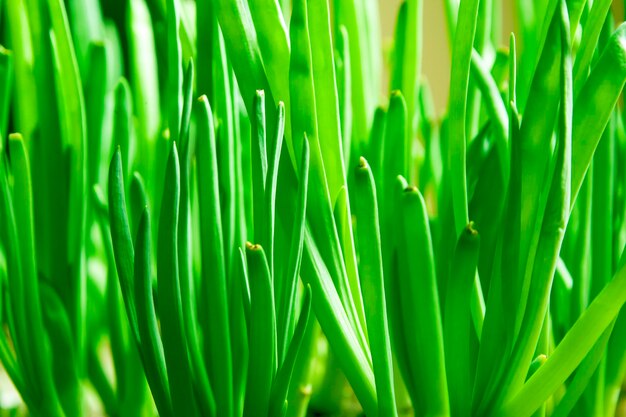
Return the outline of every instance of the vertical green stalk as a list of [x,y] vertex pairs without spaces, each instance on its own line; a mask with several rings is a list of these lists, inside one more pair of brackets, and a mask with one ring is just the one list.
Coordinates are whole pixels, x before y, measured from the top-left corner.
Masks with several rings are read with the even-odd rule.
[[560,17],[561,52],[560,67],[560,92],[561,104],[559,114],[559,137],[555,154],[556,160],[554,172],[537,247],[537,255],[533,266],[528,299],[521,328],[512,356],[512,363],[516,365],[509,373],[506,383],[505,395],[509,398],[522,386],[526,377],[526,370],[532,359],[541,328],[541,323],[546,314],[549,294],[564,233],[569,217],[572,174],[572,121],[573,101],[571,45],[569,39],[569,22],[565,0],[561,0],[557,13]]
[[245,394],[247,378],[249,357],[250,352],[249,347],[247,324],[249,320],[250,307],[249,282],[245,256],[242,248],[238,248],[236,265],[233,277],[234,282],[232,291],[230,295],[231,322],[231,340],[232,356],[239,359],[233,362],[232,368],[233,390],[233,413],[238,416],[242,415],[245,402]]
[[[7,45],[12,51],[14,59],[15,89],[21,93],[14,95],[13,117],[16,129],[23,135],[26,145],[30,148],[30,143],[34,130],[40,121],[38,116],[37,95],[37,86],[35,76],[33,54],[37,38],[30,27],[29,17],[35,11],[26,5],[24,0],[6,1],[2,10],[5,10],[3,25],[6,29],[6,39]],[[6,141],[7,132],[2,132]]]
[[67,260],[70,266],[69,296],[60,291],[63,284],[56,288],[65,303],[73,330],[76,351],[80,372],[85,368],[86,324],[84,320],[86,309],[86,263],[85,242],[87,226],[87,162],[88,148],[84,100],[76,56],[71,38],[68,20],[63,1],[55,0],[48,3],[51,25],[50,38],[53,54],[53,62],[55,66],[55,84],[57,88],[57,101],[61,131],[62,144],[69,146],[70,157],[68,171],[69,177],[69,203],[67,215]]
[[449,137],[451,138],[448,151],[448,159],[451,169],[452,185],[452,195],[454,214],[454,222],[457,235],[461,233],[468,221],[468,201],[466,179],[466,144],[469,140],[466,136],[466,116],[471,54],[476,30],[476,23],[479,4],[479,0],[461,0],[459,8],[459,17],[455,33],[452,56],[451,85],[456,87],[450,89],[449,106],[448,110],[449,120]]
[[415,187],[408,187],[403,192],[401,203],[401,216],[397,231],[399,235],[398,246],[398,259],[400,275],[405,277],[405,283],[400,288],[400,303],[403,310],[404,337],[409,354],[409,365],[415,380],[411,384],[416,391],[411,397],[419,400],[417,412],[429,415],[446,415],[450,414],[448,387],[446,375],[442,325],[435,271],[432,242],[425,202],[420,192]]
[[0,151],[3,146],[2,142],[6,139],[8,134],[7,129],[8,125],[8,121],[11,99],[13,79],[13,53],[0,45],[0,83],[3,87],[3,92],[0,96]]
[[[266,74],[261,56],[258,38],[256,33],[248,4],[241,2],[233,2],[229,0],[216,0],[215,5],[215,12],[218,16],[220,28],[223,32],[228,57],[232,62],[239,86],[248,114],[254,114],[254,108],[253,99],[255,90],[265,90],[268,103],[274,103],[274,101],[268,80],[269,74]],[[274,104],[266,108],[269,121],[274,119]]]
[[145,0],[129,0],[126,15],[126,26],[128,34],[129,64],[130,69],[129,80],[132,88],[133,106],[136,119],[137,155],[141,156],[134,162],[144,178],[154,207],[156,203],[154,192],[155,180],[152,170],[157,163],[155,159],[156,147],[161,127],[161,116],[160,111],[161,99],[154,30],[150,14]]
[[250,359],[246,392],[246,398],[244,412],[245,416],[259,415],[264,416],[268,414],[272,382],[277,372],[276,328],[275,305],[268,264],[263,250],[260,246],[246,243],[246,254],[250,284],[250,293],[251,305],[248,335],[249,340],[254,346],[250,352]]
[[[265,230],[264,234],[267,242],[268,261],[270,268],[270,274],[274,277],[278,275],[276,268],[275,269],[277,255],[280,251],[276,237],[277,206],[276,206],[279,171],[285,130],[286,116],[285,106],[283,102],[279,102],[277,109],[277,113],[276,130],[272,138],[271,143],[267,148],[273,150],[273,154],[268,153],[268,170],[265,188],[265,201],[267,221],[263,223]],[[277,287],[274,279],[274,289],[276,292]]]
[[261,242],[265,247],[267,244],[267,236],[263,233],[264,229],[263,225],[269,221],[266,211],[265,196],[268,165],[267,143],[266,134],[265,101],[264,91],[257,91],[255,97],[255,112],[251,118],[252,133],[250,146],[251,151],[253,194],[254,228],[254,234],[255,240]]
[[378,399],[378,416],[397,416],[398,412],[396,406],[394,389],[392,360],[384,285],[381,242],[376,191],[371,170],[365,159],[361,157],[359,166],[356,168],[355,181],[357,228],[360,259],[359,268],[370,344]]
[[134,265],[134,250],[131,235],[131,231],[127,213],[123,170],[120,151],[118,147],[113,156],[110,167],[108,181],[108,185],[109,219],[115,259],[115,264],[120,282],[121,289],[132,334],[135,339],[139,340],[137,325],[137,318],[134,298],[132,297]]
[[204,353],[209,379],[213,383],[218,416],[223,413],[232,414],[233,406],[233,362],[231,350],[231,330],[229,324],[229,311],[226,275],[227,267],[224,255],[224,240],[222,226],[217,163],[218,159],[213,122],[213,117],[207,96],[202,95],[196,105],[197,129],[197,151],[196,156],[199,206],[200,212],[200,236],[202,260],[201,273],[202,280],[200,297],[200,323],[204,336]]
[[219,124],[216,140],[216,148],[219,153],[217,157],[219,172],[219,183],[220,189],[222,231],[224,242],[223,249],[225,258],[226,272],[231,271],[236,258],[235,249],[237,247],[235,235],[236,210],[235,153],[235,140],[234,133],[235,129],[234,100],[234,92],[231,87],[231,73],[229,61],[226,55],[225,37],[222,33],[220,26],[216,26],[215,31],[218,42],[215,52],[215,65],[214,90],[217,94],[214,98],[215,104],[215,111]]
[[277,297],[277,316],[278,332],[282,331],[282,335],[279,333],[278,348],[278,356],[280,361],[284,360],[289,342],[292,336],[292,330],[295,326],[295,311],[296,293],[301,262],[306,218],[306,210],[308,191],[309,163],[309,152],[308,141],[304,140],[300,165],[299,186],[293,228],[291,234],[291,244],[289,248],[288,266],[282,279],[283,283]]
[[553,12],[547,37],[532,82],[520,130],[521,152],[521,196],[536,195],[537,199],[521,198],[521,231],[519,253],[523,263],[519,284],[512,287],[518,304],[514,332],[517,337],[526,306],[535,254],[540,253],[537,249],[542,221],[544,215],[549,186],[546,177],[550,178],[550,150],[558,109],[560,95],[556,94],[560,87],[560,65],[562,49],[560,38],[560,13],[558,7]]
[[[41,309],[40,292],[35,254],[32,192],[29,163],[23,140],[20,135],[10,135],[9,148],[11,152],[11,171],[14,181],[12,193],[9,187],[8,166],[5,154],[0,154],[0,213],[5,220],[5,224],[0,235],[4,243],[4,250],[6,254],[8,276],[16,278],[8,280],[11,314],[9,324],[13,320],[12,330],[17,360],[27,386],[34,402],[28,405],[35,413],[39,412],[43,415],[62,416],[64,412],[54,383],[52,370],[54,359],[46,347],[48,335],[44,327],[43,313]],[[36,333],[41,339],[35,342],[29,337]]]
[[190,60],[185,71],[183,81],[183,108],[180,128],[179,139],[181,152],[180,200],[178,226],[179,237],[178,242],[179,272],[183,322],[189,357],[193,384],[199,408],[202,414],[213,414],[215,410],[215,402],[210,384],[207,376],[204,359],[202,355],[196,317],[195,279],[193,275],[192,254],[192,222],[191,203],[192,199],[191,186],[191,165],[195,149],[195,138],[189,135],[192,101],[194,72],[193,61]]
[[402,65],[401,85],[392,86],[393,89],[400,89],[406,101],[407,115],[407,123],[408,129],[403,146],[405,150],[405,159],[403,163],[404,168],[403,171],[409,181],[414,179],[413,157],[412,153],[414,137],[414,119],[418,114],[417,107],[418,81],[421,74],[422,59],[423,15],[423,0],[407,0],[406,25],[403,40],[399,46],[403,46],[402,59],[395,64],[398,66]]
[[477,266],[480,243],[480,236],[471,223],[463,231],[458,239],[447,291],[443,324],[445,346],[446,350],[446,373],[450,386],[455,388],[450,390],[450,409],[453,416],[469,416],[473,384],[471,372],[470,345],[471,318],[470,307],[470,298]]
[[[268,106],[276,106],[280,100],[289,105],[289,80],[284,75],[289,66],[290,48],[287,26],[277,0],[253,0],[248,3],[257,38],[259,50],[267,76],[270,89],[276,102],[268,102]],[[274,151],[270,147],[270,152]]]
[[139,224],[136,242],[134,282],[134,295],[137,305],[138,327],[141,343],[140,345],[144,367],[153,397],[160,415],[167,416],[173,416],[171,400],[162,341],[160,337],[154,303],[152,284],[152,257],[150,217],[148,208],[144,207]]
[[[347,274],[336,225],[333,218],[331,201],[336,197],[329,194],[329,188],[318,131],[318,122],[311,50],[310,31],[307,15],[307,0],[300,0],[294,4],[290,29],[292,52],[290,68],[290,81],[292,124],[292,137],[296,154],[300,154],[302,147],[302,140],[310,139],[311,170],[309,191],[312,195],[307,199],[308,205],[309,221],[313,226],[311,230],[316,241],[323,242],[318,247],[328,268],[332,271],[332,276],[344,307],[352,325],[356,330],[363,349],[367,350],[363,328],[359,321]],[[310,110],[305,112],[300,110],[305,108]]]
[[218,41],[216,36],[217,32],[215,29],[218,24],[213,2],[205,1],[198,1],[196,4],[196,50],[197,50],[196,61],[198,66],[197,83],[197,92],[202,95],[206,95],[210,101],[214,103],[213,83],[214,51]]
[[350,161],[350,156],[353,127],[353,112],[351,100],[352,94],[352,87],[349,38],[345,26],[341,26],[339,34],[336,37],[335,62],[336,66],[337,82],[341,130],[342,149],[343,155],[344,165],[348,165]]
[[191,372],[184,327],[178,259],[178,230],[180,187],[180,170],[176,143],[173,141],[167,166],[160,217],[157,257],[157,275],[159,287],[159,307],[163,344],[172,401],[174,415],[196,416],[197,412],[193,391]]
[[102,43],[98,44],[92,44],[88,54],[91,62],[89,73],[87,77],[85,89],[85,107],[87,111],[86,117],[87,121],[88,157],[88,182],[89,186],[100,183],[101,177],[101,159],[103,159],[102,151],[103,133],[103,125],[105,122],[105,112],[107,89],[107,74],[108,64],[106,54],[106,46]]
[[167,60],[167,86],[166,93],[168,117],[168,123],[170,138],[177,143],[179,136],[179,130],[183,104],[181,95],[182,79],[182,58],[181,43],[179,34],[180,30],[180,13],[177,0],[167,0]]
[[[351,100],[353,112],[353,148],[358,153],[362,153],[361,148],[365,145],[367,138],[374,106],[368,96],[368,91],[371,86],[368,79],[367,62],[364,58],[367,48],[363,23],[359,18],[358,9],[363,6],[354,0],[335,0],[334,4],[335,18],[335,33],[339,32],[338,28],[344,26],[348,34],[350,53],[352,95]],[[292,42],[292,51],[298,47]]]
[[122,170],[124,178],[130,178],[133,164],[131,152],[131,143],[134,142],[132,138],[132,109],[130,88],[126,80],[122,77],[115,88],[115,100],[113,120],[113,136],[114,146],[119,147],[121,154]]
[[586,172],[591,162],[594,151],[610,118],[626,79],[626,24],[621,24],[613,34],[575,100],[573,123],[573,146],[572,151],[573,159],[577,162],[572,168],[572,202],[574,202],[583,181]]
[[346,172],[342,156],[341,147],[342,140],[336,75],[331,34],[329,5],[327,0],[307,0],[306,4],[307,10],[308,27],[315,30],[309,30],[312,66],[312,74],[315,98],[317,127],[329,192],[333,204],[341,186],[346,185]]

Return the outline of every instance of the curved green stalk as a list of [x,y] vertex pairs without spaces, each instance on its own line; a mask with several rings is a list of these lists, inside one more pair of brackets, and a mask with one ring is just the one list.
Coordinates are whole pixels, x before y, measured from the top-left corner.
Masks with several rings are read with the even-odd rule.
[[367,414],[376,415],[378,408],[374,377],[369,358],[364,351],[347,315],[329,272],[312,238],[308,224],[305,230],[305,238],[301,273],[303,281],[311,286],[316,315],[329,341],[331,348],[336,352],[342,368],[356,395]]
[[503,406],[495,415],[500,416],[528,416],[544,402],[568,377],[578,366],[616,317],[621,307],[626,301],[626,268],[623,264],[622,267],[581,316],[567,334],[546,362],[524,385],[520,392]]
[[473,49],[471,60],[471,69],[476,81],[476,84],[485,99],[485,106],[488,113],[493,124],[492,128],[495,132],[495,136],[498,143],[498,148],[502,171],[501,175],[505,184],[508,182],[509,169],[508,164],[509,159],[507,154],[508,146],[508,113],[496,84],[479,54]]

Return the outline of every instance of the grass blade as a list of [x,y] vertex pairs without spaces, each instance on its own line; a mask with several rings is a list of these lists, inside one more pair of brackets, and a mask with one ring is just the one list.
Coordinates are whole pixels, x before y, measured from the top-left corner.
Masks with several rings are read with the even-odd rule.
[[447,290],[443,326],[446,355],[446,367],[448,383],[455,388],[450,391],[450,405],[451,413],[456,416],[469,416],[473,384],[471,372],[470,345],[471,316],[470,307],[470,298],[478,261],[480,242],[480,237],[471,222],[463,231],[458,240]]
[[160,414],[164,416],[172,416],[173,414],[165,360],[162,342],[160,336],[154,304],[152,285],[152,256],[150,224],[150,217],[148,208],[144,207],[139,223],[135,251],[134,288],[134,297],[136,301],[137,310],[138,328],[141,342],[140,346],[146,374],[152,394]]
[[[75,339],[76,354],[81,370],[85,368],[86,325],[84,321],[86,306],[86,265],[85,242],[87,226],[87,168],[88,148],[84,99],[76,56],[71,38],[69,25],[64,4],[61,0],[53,0],[48,3],[51,24],[50,37],[53,55],[55,83],[57,90],[57,101],[62,143],[69,146],[70,159],[69,166],[69,206],[67,214],[67,260],[70,265],[71,283],[60,283],[56,288],[65,303]],[[71,295],[65,295],[66,288],[70,288]]]
[[118,147],[114,154],[110,165],[108,182],[109,220],[115,260],[115,264],[120,282],[122,292],[132,334],[136,340],[140,340],[137,325],[137,318],[134,298],[132,297],[134,262],[134,251],[131,234],[126,205],[123,169],[121,157],[121,152]]
[[512,356],[512,362],[517,365],[509,375],[510,379],[506,383],[509,399],[524,382],[528,366],[532,360],[539,337],[542,322],[547,313],[547,306],[558,257],[569,215],[572,167],[572,83],[572,67],[569,38],[569,23],[565,1],[561,1],[559,13],[561,17],[561,72],[560,76],[561,104],[559,114],[559,138],[555,154],[556,160],[552,182],[542,224],[541,232],[537,246],[537,254],[533,267],[528,298],[520,331]]
[[0,85],[2,85],[2,93],[0,96],[0,139],[0,150],[2,149],[4,140],[8,137],[7,126],[8,128],[8,119],[10,107],[13,79],[13,55],[11,51],[7,50],[0,45]]
[[602,359],[614,326],[610,325],[604,332],[579,366],[574,377],[567,387],[567,391],[556,407],[553,414],[555,417],[568,416],[572,411],[576,405],[584,391],[589,385],[590,381],[597,369]]
[[277,112],[277,116],[276,131],[273,137],[273,140],[267,149],[273,149],[273,155],[268,152],[268,162],[269,164],[265,188],[265,200],[267,219],[264,223],[266,230],[265,234],[267,242],[268,260],[272,277],[277,276],[277,271],[275,268],[275,255],[278,251],[278,244],[276,241],[276,221],[277,217],[276,196],[278,184],[278,179],[285,128],[285,106],[283,102],[279,102]]
[[[5,10],[3,25],[5,24],[8,41],[8,46],[13,54],[13,63],[15,78],[15,90],[21,93],[14,95],[13,117],[15,125],[15,129],[23,135],[27,148],[30,148],[30,141],[36,126],[40,123],[38,115],[37,91],[33,58],[34,51],[37,47],[32,40],[36,38],[29,24],[29,17],[34,11],[26,7],[25,0],[18,0],[14,1],[6,1],[3,10]],[[5,141],[9,132],[2,131]]]
[[290,342],[284,360],[279,368],[277,375],[273,383],[270,401],[269,416],[275,416],[280,415],[280,411],[287,405],[287,398],[297,357],[305,335],[311,325],[311,289],[308,285],[305,289],[300,315],[294,333],[293,337]]
[[459,5],[458,20],[455,32],[455,40],[453,44],[452,60],[451,84],[457,87],[450,89],[449,106],[449,136],[451,140],[449,146],[448,158],[451,169],[452,183],[452,190],[455,227],[458,236],[469,221],[468,217],[466,179],[466,144],[468,140],[466,136],[466,117],[471,55],[475,35],[479,1],[475,0],[462,0]]
[[267,238],[263,225],[269,220],[267,216],[265,200],[266,200],[265,191],[268,167],[268,161],[266,131],[265,98],[263,91],[257,91],[255,97],[255,112],[251,119],[252,132],[251,147],[252,171],[253,195],[254,223],[254,234],[255,240],[261,242],[264,246],[267,245]]
[[160,217],[157,256],[157,275],[159,287],[159,314],[161,321],[161,329],[173,410],[175,415],[195,416],[197,412],[193,391],[187,341],[184,330],[178,255],[178,230],[180,187],[180,168],[176,144],[173,141],[166,171],[165,182]]
[[147,146],[145,151],[138,150],[142,157],[140,161],[144,162],[146,168],[151,167],[149,155],[144,151],[155,152],[152,148],[159,134],[161,121],[160,109],[160,91],[158,87],[158,68],[156,60],[156,52],[152,22],[145,0],[130,0],[128,4],[126,27],[127,27],[130,54],[131,83],[134,101],[134,108],[137,116],[138,136],[143,139],[138,142],[138,146]]
[[291,245],[289,249],[288,267],[285,271],[285,275],[282,281],[282,290],[277,298],[278,307],[277,312],[277,321],[279,332],[282,328],[283,333],[279,335],[278,346],[279,360],[284,360],[288,350],[289,341],[292,337],[292,332],[295,326],[295,315],[294,308],[295,304],[298,279],[302,258],[303,245],[305,229],[307,197],[308,193],[309,161],[309,152],[308,141],[304,141],[300,165],[300,181],[296,205],[293,228],[291,235]]
[[249,365],[244,415],[258,414],[263,416],[268,414],[272,382],[277,372],[276,327],[275,306],[270,274],[264,251],[260,246],[246,243],[246,254],[250,284],[250,296],[251,302],[250,319],[248,333],[248,339],[254,342],[255,348],[250,351]]
[[90,65],[85,88],[85,104],[87,113],[86,117],[87,121],[88,157],[88,185],[100,184],[103,165],[100,160],[108,158],[108,155],[103,158],[102,151],[103,136],[105,119],[105,110],[107,95],[107,73],[108,67],[106,46],[103,43],[91,44],[89,52]]
[[610,0],[594,1],[585,23],[583,32],[579,47],[577,52],[573,70],[574,82],[574,96],[577,100],[578,95],[587,79],[590,66],[594,54],[600,37],[601,31],[612,3]]
[[573,165],[572,177],[572,205],[575,200],[582,184],[583,180],[601,136],[620,95],[626,80],[626,24],[621,24],[613,34],[608,44],[575,100],[572,131],[573,139],[572,159],[577,162]]
[[538,200],[521,199],[520,259],[527,259],[526,265],[522,265],[522,277],[521,288],[514,287],[514,291],[519,291],[515,296],[519,303],[514,334],[518,333],[525,309],[525,305],[528,295],[529,276],[531,272],[538,241],[548,188],[546,178],[549,177],[550,145],[558,112],[560,80],[561,43],[560,38],[560,14],[558,8],[553,13],[546,41],[533,78],[520,131],[521,155],[521,196],[532,195],[539,196]]
[[356,169],[355,180],[357,227],[360,259],[359,268],[359,274],[361,281],[370,344],[377,392],[379,416],[397,416],[398,412],[395,401],[391,352],[388,323],[386,314],[387,308],[385,297],[380,232],[376,191],[371,170],[365,159],[361,158],[359,165]]
[[182,71],[182,55],[180,35],[180,12],[177,0],[167,0],[167,55],[167,87],[166,92],[168,123],[170,137],[174,142],[178,142],[181,123],[183,100],[181,94],[183,78]]
[[508,113],[496,84],[479,54],[475,50],[472,51],[471,68],[474,79],[483,96],[486,97],[485,104],[486,109],[493,124],[492,127],[497,143],[502,169],[501,175],[505,184],[508,183],[509,165],[507,156],[508,142]]
[[50,351],[53,378],[60,404],[63,409],[63,415],[70,416],[79,416],[83,415],[82,395],[80,391],[78,363],[69,319],[66,309],[56,291],[46,283],[40,286],[42,305],[47,306],[43,312],[45,328],[49,331],[51,336]]
[[9,141],[14,187],[12,195],[8,183],[7,161],[4,154],[0,154],[0,209],[7,226],[1,234],[7,259],[7,271],[9,276],[16,278],[8,280],[11,314],[9,321],[15,323],[11,326],[17,359],[24,381],[24,387],[28,387],[27,397],[35,401],[28,406],[33,410],[48,413],[52,416],[61,416],[63,412],[53,380],[52,366],[53,358],[42,343],[32,343],[29,329],[38,330],[37,334],[46,337],[43,314],[40,302],[40,292],[36,268],[34,245],[32,196],[29,163],[23,141],[19,135],[12,135]]
[[351,144],[353,125],[353,113],[351,100],[352,92],[351,67],[350,60],[350,47],[348,35],[345,26],[341,26],[336,42],[335,59],[337,79],[337,84],[341,130],[342,148],[344,165],[348,165],[350,160]]
[[367,414],[376,415],[378,407],[374,376],[369,360],[362,348],[356,334],[351,325],[346,312],[340,299],[331,277],[311,236],[311,233],[307,225],[305,236],[301,275],[304,282],[311,286],[315,313],[329,341],[330,346],[336,353],[341,366],[357,396]]
[[[400,300],[403,311],[405,343],[409,352],[420,352],[409,356],[409,365],[415,379],[412,384],[417,391],[412,397],[419,399],[420,413],[436,415],[449,415],[448,385],[446,377],[442,326],[434,263],[434,257],[426,207],[423,197],[415,187],[409,187],[404,190],[401,205],[401,219],[398,228],[399,239],[398,243],[400,272],[400,276],[404,276],[406,281],[400,288]],[[427,339],[429,343],[422,343]]]
[[[277,1],[273,0],[253,0],[248,2],[250,13],[254,24],[259,50],[268,79],[270,90],[275,99],[282,101],[289,107],[289,91],[288,78],[282,75],[289,66],[290,50],[287,27]],[[278,105],[278,101],[274,103],[268,103],[268,107]],[[268,148],[268,155],[273,154],[273,148]]]
[[233,408],[235,415],[242,415],[245,402],[245,395],[249,358],[249,345],[247,323],[250,323],[250,302],[249,281],[245,256],[242,248],[239,248],[237,255],[237,262],[233,278],[234,282],[232,291],[230,295],[230,306],[232,313],[230,316],[230,327],[232,356],[239,359],[233,363],[232,371],[233,375]]
[[[274,119],[274,99],[271,94],[270,85],[264,69],[259,47],[259,43],[248,5],[242,2],[233,2],[229,0],[218,0],[215,4],[215,11],[218,17],[220,26],[224,34],[224,38],[238,83],[248,114],[254,114],[254,106],[253,99],[255,90],[262,90],[266,91],[268,106],[266,110],[269,121]],[[277,100],[287,101],[282,97],[276,97]],[[278,74],[268,76],[278,76]]]
[[573,326],[546,362],[524,385],[521,391],[506,403],[502,407],[495,415],[502,416],[529,416],[562,384],[581,362],[599,339],[618,314],[621,307],[626,301],[626,266],[624,264],[614,277],[594,300]]
[[[346,173],[342,156],[341,147],[342,143],[337,85],[330,22],[330,16],[328,0],[306,0],[308,27],[316,30],[309,30],[312,65],[312,71],[316,110],[317,127],[328,188],[331,198],[335,198],[340,188],[346,184]],[[330,200],[333,206],[334,201]]]
[[[298,0],[293,7],[290,30],[292,49],[290,69],[290,81],[292,124],[292,135],[296,155],[302,152],[302,140],[310,140],[310,183],[309,190],[311,194],[307,200],[307,211],[311,225],[311,231],[316,241],[325,242],[318,247],[326,265],[329,269],[343,305],[353,327],[356,331],[363,349],[367,351],[367,345],[354,303],[336,226],[332,213],[332,201],[336,197],[329,194],[329,188],[318,131],[316,101],[310,43],[310,27],[308,23],[306,0]],[[310,112],[300,112],[299,108],[308,108]]]
[[224,242],[219,192],[216,141],[213,123],[213,117],[207,96],[201,96],[196,105],[197,129],[197,152],[196,156],[198,189],[198,198],[200,214],[200,242],[202,258],[201,274],[202,280],[199,299],[204,301],[200,304],[200,325],[204,334],[204,353],[209,379],[213,384],[218,414],[231,412],[234,400],[232,391],[234,362],[232,358],[231,333],[229,322],[226,271],[226,264],[224,254]]

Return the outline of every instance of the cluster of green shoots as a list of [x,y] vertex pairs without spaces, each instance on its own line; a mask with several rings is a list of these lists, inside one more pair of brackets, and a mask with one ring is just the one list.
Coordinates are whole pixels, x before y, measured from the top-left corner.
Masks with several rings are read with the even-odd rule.
[[[450,0],[444,1],[451,52],[450,92],[444,117],[437,116],[426,80],[421,76],[424,0],[407,0],[399,7],[391,51],[383,53],[377,0],[0,0],[0,361],[20,400],[0,395],[0,409],[46,417],[75,417],[103,413],[113,416],[305,416],[310,412],[374,416],[614,416],[626,372],[626,258],[626,113],[619,101],[626,78],[626,30],[610,0],[514,0],[517,32],[503,48],[501,0]],[[380,86],[385,72],[390,85]]]

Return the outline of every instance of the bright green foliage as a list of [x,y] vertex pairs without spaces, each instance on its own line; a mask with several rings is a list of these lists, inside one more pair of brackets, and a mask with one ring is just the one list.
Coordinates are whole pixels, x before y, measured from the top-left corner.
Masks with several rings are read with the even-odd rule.
[[[0,0],[0,363],[26,408],[0,397],[0,410],[39,416],[77,417],[103,413],[114,416],[303,416],[314,413],[353,415],[355,409],[373,417],[416,416],[614,416],[626,374],[626,189],[626,121],[621,97],[626,78],[626,27],[611,0],[515,0],[518,34],[502,34],[502,1],[450,0],[444,1],[451,52],[450,97],[442,115],[436,113],[428,84],[421,73],[424,32],[423,0],[405,0],[399,7],[391,52],[383,55],[377,0]],[[389,74],[389,91],[382,91],[383,73]]]

